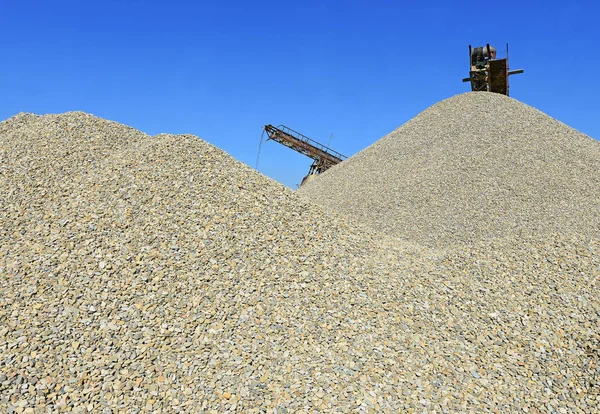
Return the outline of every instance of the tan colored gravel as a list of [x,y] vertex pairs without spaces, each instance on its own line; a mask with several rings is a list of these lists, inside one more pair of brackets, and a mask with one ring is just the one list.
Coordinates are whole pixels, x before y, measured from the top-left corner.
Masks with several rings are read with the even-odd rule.
[[582,235],[555,234],[541,238],[501,238],[449,253],[389,238],[303,201],[297,194],[263,176],[195,136],[151,135],[83,113],[41,116],[21,114],[0,124],[0,412],[224,412],[265,413],[376,412],[594,412],[600,403],[598,278],[600,274],[600,241]]
[[597,237],[600,231],[600,143],[533,108],[504,95],[480,92],[472,92],[455,96],[435,104],[385,137],[300,188],[299,194],[326,207],[393,236],[440,248],[446,248],[514,234],[532,235],[537,234],[574,233]]

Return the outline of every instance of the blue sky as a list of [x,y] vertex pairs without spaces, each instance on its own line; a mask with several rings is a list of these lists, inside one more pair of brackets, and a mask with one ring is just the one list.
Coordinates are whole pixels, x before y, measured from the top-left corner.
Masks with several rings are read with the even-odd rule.
[[[525,74],[511,77],[511,96],[538,109],[596,139],[600,139],[600,51],[600,7],[596,1],[507,1],[497,4],[479,1],[303,1],[299,2],[265,1],[44,1],[0,0],[0,35],[3,40],[0,74],[0,120],[20,112],[55,113],[79,110],[129,125],[152,135],[163,132],[195,134],[254,168],[263,125],[281,123],[325,144],[333,133],[331,147],[350,157],[438,101],[470,89],[461,79],[468,76],[468,45],[493,44],[501,51],[509,42],[511,69],[525,68]],[[293,189],[301,181],[311,160],[271,141],[262,145],[258,170]]]

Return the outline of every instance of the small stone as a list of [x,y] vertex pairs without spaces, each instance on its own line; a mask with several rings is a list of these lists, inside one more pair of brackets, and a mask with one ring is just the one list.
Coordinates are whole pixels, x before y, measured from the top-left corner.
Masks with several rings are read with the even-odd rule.
[[249,393],[247,388],[245,387],[241,387],[239,393],[240,391],[240,397],[244,398],[248,397]]

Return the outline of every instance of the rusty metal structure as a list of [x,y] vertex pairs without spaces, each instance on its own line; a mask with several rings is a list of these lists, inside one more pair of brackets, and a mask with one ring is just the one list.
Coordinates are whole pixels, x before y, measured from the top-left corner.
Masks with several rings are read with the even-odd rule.
[[523,73],[524,69],[513,70],[509,70],[508,61],[508,44],[506,44],[506,58],[495,59],[495,50],[488,43],[485,47],[473,48],[469,44],[470,73],[470,77],[462,80],[464,82],[471,82],[471,91],[485,91],[509,95],[509,84],[508,79],[510,75]]
[[307,137],[306,136],[283,125],[276,127],[270,124],[263,127],[268,136],[268,140],[272,140],[313,159],[313,163],[311,165],[308,173],[302,181],[301,185],[318,174],[343,161],[346,157],[340,153]]

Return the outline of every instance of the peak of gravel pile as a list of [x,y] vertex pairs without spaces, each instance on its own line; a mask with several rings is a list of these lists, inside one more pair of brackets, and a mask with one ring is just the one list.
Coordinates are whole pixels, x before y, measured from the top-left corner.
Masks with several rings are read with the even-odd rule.
[[558,232],[598,235],[600,210],[600,143],[533,108],[503,95],[477,92],[458,95],[435,104],[388,135],[299,189],[299,193],[333,211],[337,211],[393,236],[443,248],[514,234],[547,234]]
[[40,116],[23,113],[0,124],[0,410],[11,412],[403,412],[512,411],[519,409],[592,412],[598,404],[598,284],[600,247],[597,241],[576,238],[524,239],[519,244],[499,239],[492,245],[446,254],[385,238],[305,203],[293,192],[263,176],[197,137],[164,134],[152,137],[128,127],[82,113]]

